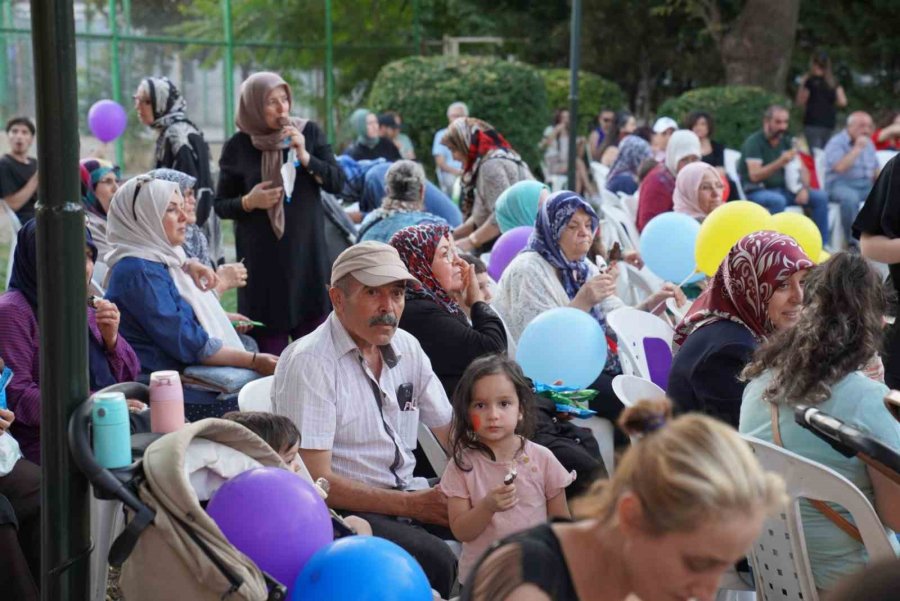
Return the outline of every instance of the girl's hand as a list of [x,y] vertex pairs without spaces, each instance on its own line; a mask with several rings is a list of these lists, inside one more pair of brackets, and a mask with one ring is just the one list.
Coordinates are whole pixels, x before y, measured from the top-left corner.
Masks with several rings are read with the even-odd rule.
[[0,409],[0,436],[2,436],[15,420],[15,414],[10,410]]
[[97,326],[100,331],[104,344],[109,351],[114,350],[116,346],[120,319],[120,312],[115,304],[105,299],[96,299],[95,306]]
[[516,506],[518,502],[515,483],[507,485],[502,484],[490,491],[490,493],[482,499],[481,503],[484,508],[492,513],[503,512],[508,510]]

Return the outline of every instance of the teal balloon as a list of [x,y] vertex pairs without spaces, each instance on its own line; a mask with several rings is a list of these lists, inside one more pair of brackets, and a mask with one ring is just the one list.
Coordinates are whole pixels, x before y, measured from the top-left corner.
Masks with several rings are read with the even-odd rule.
[[399,546],[385,539],[373,536],[351,536],[337,540],[316,552],[308,561],[291,589],[290,601],[433,601],[431,586],[422,568],[410,554]]
[[[664,280],[679,284],[683,282],[697,270],[695,255],[696,241],[700,231],[700,223],[688,215],[672,212],[668,212],[656,216],[648,222],[641,234],[640,241],[640,253],[646,267],[656,275]],[[703,278],[702,274],[698,274],[696,278]]]
[[585,388],[595,381],[605,365],[608,351],[605,333],[597,320],[588,313],[571,307],[561,307],[544,312],[527,325],[519,340],[516,359],[526,376],[537,382],[550,385],[560,380],[565,387]]

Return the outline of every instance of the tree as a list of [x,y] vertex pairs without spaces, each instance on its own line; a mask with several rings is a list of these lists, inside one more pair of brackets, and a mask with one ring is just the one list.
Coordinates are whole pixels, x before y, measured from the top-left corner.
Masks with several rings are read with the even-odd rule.
[[726,83],[736,85],[756,85],[775,92],[784,91],[789,73],[800,11],[800,0],[747,0],[743,2],[720,2],[716,0],[669,0],[666,7],[668,13],[682,11],[703,21],[707,31],[715,42],[724,67]]

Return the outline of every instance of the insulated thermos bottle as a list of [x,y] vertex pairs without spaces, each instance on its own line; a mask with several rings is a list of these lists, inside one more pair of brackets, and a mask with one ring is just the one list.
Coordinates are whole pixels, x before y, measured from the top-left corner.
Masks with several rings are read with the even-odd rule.
[[176,431],[185,425],[184,404],[183,392],[178,371],[156,371],[151,374],[150,381],[150,394],[151,430],[155,433],[168,433]]
[[129,412],[124,395],[120,392],[111,392],[95,394],[92,410],[93,440],[93,447],[95,458],[103,468],[118,468],[125,467],[131,464],[132,460],[130,438],[130,429]]

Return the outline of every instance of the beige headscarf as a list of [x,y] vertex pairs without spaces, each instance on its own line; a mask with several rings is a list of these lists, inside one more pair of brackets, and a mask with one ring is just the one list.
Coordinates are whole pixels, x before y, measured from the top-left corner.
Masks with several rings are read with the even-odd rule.
[[[262,152],[261,169],[261,181],[271,181],[274,187],[282,186],[283,182],[280,170],[283,163],[283,150],[289,147],[281,133],[281,129],[272,129],[266,124],[264,116],[266,97],[275,88],[283,86],[287,93],[288,100],[292,105],[292,96],[290,87],[280,75],[270,72],[258,72],[250,76],[241,86],[239,104],[235,120],[237,128],[250,136],[253,146]],[[283,236],[285,219],[283,199],[267,211],[275,236],[279,239]],[[290,116],[289,123],[302,132],[308,120]]]
[[118,262],[127,257],[134,257],[166,265],[180,295],[191,306],[198,321],[210,337],[220,339],[225,346],[242,350],[243,346],[233,326],[212,291],[202,292],[181,268],[187,260],[183,247],[169,243],[162,221],[172,194],[179,190],[179,184],[142,175],[131,179],[118,189],[111,203],[108,213],[108,243],[112,249],[105,257],[110,273]]
[[699,189],[706,174],[712,174],[717,181],[721,178],[715,167],[703,162],[695,162],[687,165],[677,175],[675,189],[673,195],[673,208],[674,212],[686,214],[695,219],[702,220],[708,215],[699,204]]

